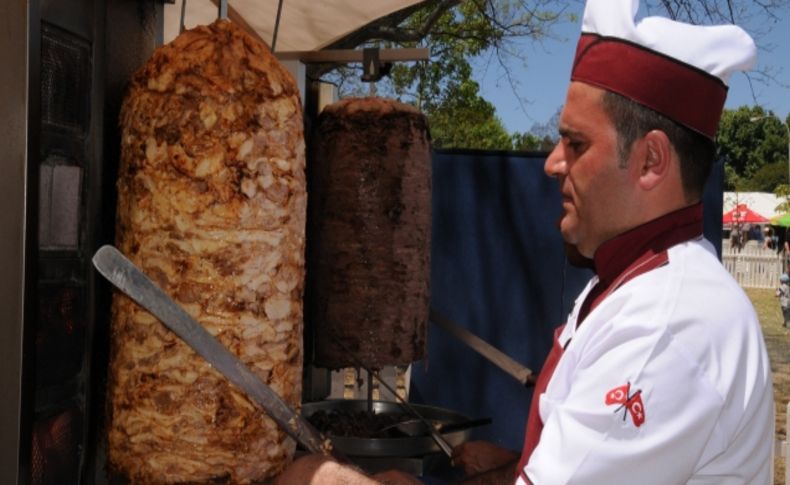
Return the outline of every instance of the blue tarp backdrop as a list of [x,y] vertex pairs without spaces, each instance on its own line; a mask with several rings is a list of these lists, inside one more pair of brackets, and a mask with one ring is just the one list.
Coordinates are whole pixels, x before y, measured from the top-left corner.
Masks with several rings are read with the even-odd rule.
[[[436,151],[433,158],[431,282],[431,307],[454,322],[465,327],[537,373],[550,347],[554,328],[564,322],[571,303],[592,275],[591,271],[575,268],[566,263],[560,234],[556,228],[561,206],[557,183],[543,173],[544,154],[471,151]],[[413,365],[411,400],[459,411],[473,418],[492,417],[493,424],[474,431],[473,439],[484,439],[517,450],[521,448],[531,392],[439,327],[430,325],[428,335],[428,351],[425,359]],[[720,163],[715,165],[705,193],[706,237],[720,249],[723,169]]]

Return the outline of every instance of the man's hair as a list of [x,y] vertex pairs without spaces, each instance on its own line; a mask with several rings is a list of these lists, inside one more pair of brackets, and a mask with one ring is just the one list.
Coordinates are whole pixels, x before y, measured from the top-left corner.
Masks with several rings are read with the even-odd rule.
[[621,165],[625,165],[633,143],[652,130],[659,130],[664,132],[672,144],[679,158],[682,184],[687,199],[697,199],[701,197],[705,183],[709,175],[715,154],[715,146],[712,140],[703,135],[681,125],[668,118],[621,95],[605,90],[603,97],[603,107],[613,123],[618,135],[618,153]]

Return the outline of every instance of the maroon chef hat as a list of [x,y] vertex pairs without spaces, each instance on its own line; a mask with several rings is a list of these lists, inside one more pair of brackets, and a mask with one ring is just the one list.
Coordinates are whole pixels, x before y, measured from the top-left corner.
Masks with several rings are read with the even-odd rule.
[[634,19],[639,6],[639,0],[588,0],[584,12],[581,37],[578,43],[571,77],[571,81],[578,81],[620,94],[712,139],[715,135],[727,93],[727,81],[732,72],[752,68],[756,59],[756,48],[751,36],[735,25],[698,26],[658,17],[647,17],[636,23]]

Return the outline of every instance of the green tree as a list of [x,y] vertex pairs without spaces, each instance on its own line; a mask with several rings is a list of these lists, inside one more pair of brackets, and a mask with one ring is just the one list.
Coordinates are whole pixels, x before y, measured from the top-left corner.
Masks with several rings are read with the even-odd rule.
[[[438,135],[462,128],[472,128],[466,123],[458,123],[466,118],[476,118],[485,128],[464,136],[435,138],[450,143],[474,143],[476,147],[490,147],[507,148],[507,143],[496,126],[501,124],[494,109],[475,114],[470,111],[485,105],[473,80],[469,60],[480,55],[493,53],[493,59],[504,67],[514,93],[514,102],[529,98],[530,94],[519,91],[511,69],[514,63],[525,63],[523,42],[534,42],[555,36],[554,27],[560,23],[577,20],[569,11],[568,3],[551,0],[427,0],[378,20],[326,47],[332,49],[366,46],[397,47],[424,46],[430,48],[430,61],[392,66],[390,79],[376,87],[380,94],[394,97],[417,106],[427,114],[433,131]],[[790,0],[765,0],[757,7],[750,0],[643,0],[647,13],[651,15],[658,14],[693,23],[736,23],[747,26],[766,27],[777,20],[777,13],[790,4]],[[335,73],[331,80],[341,86],[344,93],[362,94],[366,92],[351,69],[339,69],[335,64],[309,66],[308,76],[313,79],[321,78],[331,71]],[[479,135],[483,132],[491,133],[496,139],[482,143]],[[453,98],[462,95],[463,102]]]
[[[367,29],[367,35],[360,34],[340,44],[354,43],[365,37],[377,37],[375,41],[365,43],[385,47],[413,47],[424,44],[430,48],[431,58],[429,62],[401,63],[392,66],[389,79],[377,86],[377,92],[418,106],[427,116],[434,146],[441,147],[496,149],[513,149],[512,139],[496,113],[495,107],[480,96],[479,86],[472,78],[471,59],[489,49],[504,49],[510,40],[528,38],[536,40],[544,37],[561,16],[561,11],[548,0],[537,0],[527,4],[519,0],[472,0],[448,2],[429,0],[405,16],[400,12],[392,19],[383,19]],[[347,92],[359,94],[364,91],[356,82],[348,80],[346,70],[340,76]]]
[[[560,106],[557,110],[547,122],[543,123],[536,123],[530,128],[528,133],[538,139],[539,143],[535,145],[534,150],[541,151],[551,151],[559,140],[559,123],[562,109]],[[514,148],[519,149],[516,146],[517,141],[514,136]]]
[[751,178],[744,181],[740,190],[746,191],[763,192],[774,192],[777,188],[788,176],[788,168],[786,162],[781,161],[766,164],[757,169]]
[[[431,58],[429,62],[399,63],[392,66],[388,80],[378,83],[377,90],[380,95],[390,96],[419,107],[428,117],[433,146],[449,148],[513,149],[513,141],[491,103],[481,97],[478,83],[473,80],[470,59],[492,49],[506,57],[518,58],[508,48],[515,39],[539,40],[548,35],[552,27],[559,21],[573,19],[568,16],[563,17],[561,5],[553,0],[534,0],[530,2],[519,0],[478,0],[454,1],[428,0],[417,6],[381,19],[330,47],[355,47],[360,45],[386,47],[405,47],[428,46]],[[357,81],[348,77],[349,70],[337,71],[332,80],[344,88],[345,93],[363,94],[364,90]]]
[[490,103],[478,95],[478,84],[471,80],[465,80],[459,84],[452,86],[447,90],[447,100],[425,110],[428,119],[433,145],[438,148],[460,148],[499,149],[508,150],[512,148],[512,142],[511,137],[495,113],[495,107]]
[[523,151],[551,151],[556,143],[554,139],[549,136],[545,136],[542,138],[531,132],[529,133],[515,133],[512,137],[514,150]]
[[725,189],[730,190],[749,190],[774,191],[779,184],[787,182],[787,133],[779,119],[770,112],[765,112],[763,108],[742,106],[736,110],[725,110],[722,116],[717,137],[717,155],[725,161]]
[[790,212],[790,184],[781,184],[775,189],[775,194],[784,201],[776,208],[777,212],[781,213],[785,213]]

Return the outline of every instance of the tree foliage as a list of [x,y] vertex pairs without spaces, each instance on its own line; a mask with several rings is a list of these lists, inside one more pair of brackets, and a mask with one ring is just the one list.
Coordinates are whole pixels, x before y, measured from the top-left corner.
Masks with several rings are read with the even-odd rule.
[[514,133],[512,139],[513,149],[519,151],[537,151],[546,152],[551,151],[556,143],[556,141],[553,137],[546,136],[542,138],[532,133]]
[[725,162],[725,188],[729,190],[752,190],[773,192],[779,184],[788,183],[788,132],[783,122],[770,111],[766,112],[760,107],[751,107],[743,106],[735,110],[725,110],[722,116],[717,137],[717,155]]
[[[472,79],[471,59],[484,53],[490,54],[504,69],[513,91],[514,103],[531,96],[518,90],[512,71],[514,64],[525,62],[523,43],[540,41],[554,36],[554,28],[562,22],[576,22],[577,18],[571,14],[567,3],[554,0],[427,0],[378,20],[327,47],[329,48],[354,48],[362,46],[397,47],[425,46],[431,51],[429,62],[399,63],[392,67],[389,79],[378,84],[377,92],[417,106],[427,115],[436,145],[510,149],[536,146],[530,134],[534,135],[543,143],[547,135],[533,132],[503,136],[504,128],[493,107],[481,97],[479,87]],[[642,0],[647,13],[664,15],[680,20],[700,24],[729,22],[752,26],[753,32],[776,21],[777,12],[790,4],[790,0],[762,0],[758,4],[747,0]],[[334,65],[314,65],[309,67],[308,74],[313,80],[322,77],[338,84],[343,94],[364,94],[366,90],[359,82],[353,70]],[[748,171],[737,169],[734,173],[753,175],[753,168]]]
[[514,133],[512,137],[514,149],[519,150],[542,151],[551,151],[557,143],[559,139],[559,123],[561,112],[561,106],[546,123],[535,123],[526,133]]
[[437,107],[431,107],[427,111],[433,146],[441,148],[512,149],[511,137],[495,113],[495,107],[477,94],[478,86],[474,81],[467,80],[457,85],[452,86],[446,101]]
[[[430,48],[430,62],[400,63],[393,66],[388,80],[379,83],[378,92],[417,106],[427,115],[434,146],[491,149],[513,149],[513,138],[506,130],[493,105],[481,97],[479,86],[472,78],[471,59],[490,49],[500,52],[503,58],[518,55],[510,49],[514,40],[538,40],[548,35],[550,30],[562,17],[563,6],[552,0],[534,0],[527,2],[520,0],[429,0],[417,6],[384,18],[331,46],[335,48],[376,45],[382,47],[409,47],[424,46]],[[336,71],[334,81],[342,86],[346,92],[359,94],[365,91],[347,77],[348,71]],[[323,71],[332,66],[322,66]]]

